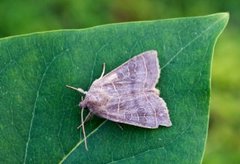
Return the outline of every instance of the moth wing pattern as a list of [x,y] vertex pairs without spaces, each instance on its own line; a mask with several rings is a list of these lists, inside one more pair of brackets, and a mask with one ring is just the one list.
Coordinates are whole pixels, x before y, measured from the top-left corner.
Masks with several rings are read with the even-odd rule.
[[168,127],[172,125],[172,124],[169,117],[168,110],[166,104],[163,99],[159,97],[156,93],[152,92],[146,92],[148,93],[144,93],[138,94],[138,93],[131,95],[123,95],[120,97],[112,97],[106,106],[106,110],[104,110],[100,113],[101,117],[117,122],[148,128],[156,128],[160,125]]
[[104,90],[108,90],[108,93],[112,94],[116,94],[120,95],[121,93],[125,94],[129,92],[136,92],[147,89],[149,90],[154,89],[156,84],[158,81],[160,73],[159,64],[157,56],[157,51],[152,50],[150,51],[143,52],[143,53],[132,58],[106,75],[100,79],[95,81],[97,82],[92,84],[94,85],[95,84],[99,86],[100,85]]
[[151,50],[143,53],[132,58],[101,78],[94,81],[87,94],[84,101],[80,103],[83,106],[87,106],[91,112],[101,117],[114,121],[133,125],[148,128],[156,128],[160,125],[167,126],[172,126],[169,116],[168,111],[166,104],[163,99],[159,97],[159,91],[155,87],[160,75],[159,60],[158,62],[157,51]]

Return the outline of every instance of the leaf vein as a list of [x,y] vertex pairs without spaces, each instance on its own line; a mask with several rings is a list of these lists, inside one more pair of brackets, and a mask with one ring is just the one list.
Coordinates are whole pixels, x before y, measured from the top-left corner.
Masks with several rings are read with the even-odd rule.
[[[70,150],[70,152],[65,156],[63,158],[59,163],[63,163],[71,154],[71,153],[79,147],[84,141],[85,140],[81,140],[72,148],[74,149]],[[92,135],[99,129],[108,121],[106,120],[104,121],[96,128],[86,136],[86,140],[87,139]]]
[[97,61],[98,54],[108,45],[106,44],[102,46],[95,54],[93,65],[90,78],[89,85],[89,89],[92,82],[94,73],[94,71]]
[[179,55],[182,51],[188,47],[195,41],[210,30],[210,29],[223,19],[225,18],[220,18],[222,19],[219,19],[212,24],[203,31],[193,39],[184,46],[180,48],[176,54],[171,58],[169,60],[165,65],[163,65],[161,69],[163,69],[167,66],[178,56],[179,56]]
[[35,117],[35,113],[37,105],[37,102],[39,97],[39,93],[41,88],[46,75],[50,67],[58,57],[63,55],[63,53],[60,54],[54,57],[53,58],[51,62],[49,64],[45,69],[43,73],[38,87],[37,90],[36,96],[33,107],[31,120],[30,122],[28,136],[25,148],[24,159],[23,163],[25,164],[27,159],[29,145],[31,138],[31,134],[33,123]]
[[111,164],[126,160],[133,159],[137,157],[146,153],[150,153],[149,152],[157,150],[162,149],[166,151],[166,148],[165,150],[164,146],[161,147],[149,149],[146,150],[138,153],[134,155],[127,157],[117,160],[106,163],[107,164]]

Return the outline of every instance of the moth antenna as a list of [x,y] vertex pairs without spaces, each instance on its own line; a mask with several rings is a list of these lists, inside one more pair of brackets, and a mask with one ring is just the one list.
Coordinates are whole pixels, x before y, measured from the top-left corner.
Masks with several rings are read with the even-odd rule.
[[82,108],[81,113],[81,122],[83,135],[84,137],[85,149],[88,151],[87,141],[86,136],[84,124],[83,116],[84,108]]
[[77,91],[83,94],[87,94],[87,91],[85,91],[81,88],[77,88],[67,85],[66,86],[66,87]]
[[82,124],[86,122],[90,119],[91,119],[91,118],[93,115],[90,111],[87,116],[86,116],[84,120],[77,128],[78,129],[82,127]]
[[104,76],[105,72],[105,63],[103,63],[102,73],[99,79],[100,79]]

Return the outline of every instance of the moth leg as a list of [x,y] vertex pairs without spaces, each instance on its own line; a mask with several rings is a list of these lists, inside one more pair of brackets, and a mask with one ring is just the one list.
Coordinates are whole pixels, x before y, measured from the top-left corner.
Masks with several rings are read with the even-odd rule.
[[118,123],[116,123],[118,127],[122,130],[123,130],[123,127]]
[[99,79],[100,79],[104,76],[105,70],[105,63],[103,63],[102,73]]
[[[81,124],[76,128],[78,129],[82,127],[84,125],[82,124],[90,120],[94,115],[93,113],[89,112],[87,116],[85,118],[83,122],[81,122]],[[83,110],[83,109],[82,108],[82,110]]]
[[67,85],[66,86],[66,87],[77,91],[83,94],[87,94],[87,91],[85,91],[81,88],[77,88]]

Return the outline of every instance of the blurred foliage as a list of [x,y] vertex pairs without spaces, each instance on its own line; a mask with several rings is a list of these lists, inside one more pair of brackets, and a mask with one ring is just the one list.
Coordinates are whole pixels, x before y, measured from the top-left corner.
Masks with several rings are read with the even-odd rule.
[[224,32],[216,46],[215,51],[213,63],[212,78],[212,89],[210,117],[210,126],[204,162],[205,163],[221,164],[226,163],[240,163],[240,143],[239,139],[240,133],[240,91],[240,75],[239,71],[240,63],[240,52],[239,48],[240,38],[240,31],[238,30],[232,25]]
[[215,0],[211,1],[207,0],[198,1],[184,0],[180,1],[168,0],[124,0],[117,0],[113,1],[109,0],[101,0],[97,1],[93,0],[84,1],[68,0],[47,0],[39,1],[27,0],[23,1],[7,0],[0,0],[0,37],[8,36],[17,34],[48,30],[67,28],[80,28],[93,26],[108,23],[142,20],[165,18],[185,16],[203,15],[217,12],[230,11],[232,24],[240,25],[240,22],[237,22],[240,11],[238,9],[240,5],[240,1],[232,0]]
[[240,11],[239,9],[240,1],[232,0],[205,0],[199,1],[183,0],[179,1],[169,0],[117,0],[113,1],[109,0],[101,0],[97,1],[93,0],[84,1],[68,0],[45,0],[39,1],[27,0],[23,1],[7,0],[0,0],[0,37],[4,37],[14,35],[33,32],[66,28],[84,28],[102,24],[130,21],[158,19],[176,17],[202,15],[226,11],[230,12],[230,21],[227,29],[220,38],[215,50],[215,54],[213,62],[212,83],[212,93],[210,125],[209,134],[205,156],[203,163],[240,163],[240,142],[239,138],[240,134],[240,73],[238,72],[240,64],[240,52],[239,48],[240,38],[240,33],[239,29],[240,23],[239,19]]

